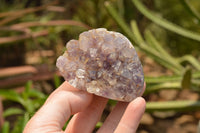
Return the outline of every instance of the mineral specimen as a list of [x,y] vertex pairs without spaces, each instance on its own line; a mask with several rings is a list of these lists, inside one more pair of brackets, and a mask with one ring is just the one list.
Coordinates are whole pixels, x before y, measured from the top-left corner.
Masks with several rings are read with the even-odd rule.
[[66,44],[67,51],[61,56],[57,59],[57,65],[63,77],[74,87],[79,89],[88,91],[89,93],[93,93],[97,95],[112,99],[123,101],[130,101],[139,96],[140,96],[143,90],[144,78],[142,66],[140,61],[134,48],[129,40],[125,36],[121,34],[116,32],[108,31],[104,28],[100,28],[91,30],[81,33],[78,40],[71,40]]

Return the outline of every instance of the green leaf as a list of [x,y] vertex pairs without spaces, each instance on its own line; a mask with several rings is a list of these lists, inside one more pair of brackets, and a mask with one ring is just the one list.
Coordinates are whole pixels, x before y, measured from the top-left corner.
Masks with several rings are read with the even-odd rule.
[[120,16],[123,17],[124,15],[124,0],[117,0],[117,5]]
[[3,117],[7,117],[13,115],[23,114],[24,112],[22,109],[18,108],[11,107],[11,108],[6,109],[3,113]]
[[135,37],[140,49],[149,55],[158,62],[164,66],[170,69],[176,73],[178,74],[181,73],[181,69],[183,69],[181,65],[177,63],[175,59],[168,54],[161,46],[159,43],[153,36],[150,32],[146,32],[146,39],[151,46],[151,47],[147,45],[145,41],[143,39],[140,33],[137,25],[135,21],[133,19],[131,22],[131,26],[134,36]]
[[185,89],[190,89],[191,85],[191,76],[192,78],[191,73],[191,69],[187,69],[184,74],[183,77],[181,84],[182,88]]
[[[182,80],[182,76],[180,75],[174,75],[170,76],[161,76],[155,77],[145,76],[145,82],[148,83],[160,83],[178,81],[180,82]],[[193,79],[198,78],[200,78],[200,71],[197,71],[192,73],[192,77]]]
[[31,90],[32,86],[32,81],[28,81],[25,86],[25,89],[22,93],[23,99],[26,100],[28,99],[29,95],[29,91]]
[[23,93],[24,97],[25,95],[25,100],[27,100],[29,98],[39,98],[43,99],[46,98],[46,95],[39,91],[33,88],[32,89],[33,84],[32,81],[28,81],[25,86],[25,91]]
[[145,76],[145,82],[148,83],[161,83],[166,82],[181,81],[182,79],[183,78],[179,75],[175,75],[171,76],[161,76],[155,77]]
[[[30,98],[29,100],[27,96],[27,99],[23,99],[20,95],[20,94],[17,93],[13,90],[6,90],[0,89],[0,96],[4,97],[6,100],[9,100],[20,103],[28,112],[33,112],[34,110],[34,105],[31,100]],[[25,94],[23,95],[28,95],[26,94]]]
[[200,14],[196,11],[198,10],[194,10],[196,9],[187,1],[189,0],[180,0],[180,1],[185,8],[187,12],[188,11],[193,17],[195,17],[199,22],[200,24]]
[[100,128],[103,124],[102,122],[98,122],[96,125],[96,128]]
[[55,74],[54,77],[54,84],[57,89],[61,84],[61,81],[58,75]]
[[30,118],[29,113],[25,113],[23,118],[23,122],[22,125],[23,123],[22,128],[22,132],[24,129],[24,128],[29,120]]
[[22,133],[26,124],[30,118],[28,113],[26,113],[22,116],[17,118],[19,119],[17,120],[11,133]]
[[13,90],[10,90],[0,89],[0,96],[4,97],[5,99],[20,103],[21,104],[23,105],[24,103],[23,99],[20,97],[20,95]]
[[197,133],[200,133],[200,120],[199,120],[197,129]]
[[28,97],[40,98],[41,99],[45,99],[47,96],[43,93],[37,90],[33,89],[31,89],[28,94],[30,96]]
[[184,55],[184,56],[176,59],[177,61],[181,63],[185,61],[189,62],[191,64],[198,70],[200,70],[200,62],[195,58],[191,55]]
[[197,85],[198,86],[197,91],[199,91],[200,93],[199,85],[200,87],[200,79],[192,79],[191,83]]
[[194,78],[200,78],[200,71],[197,71],[193,73],[192,76]]
[[36,110],[35,106],[33,102],[33,100],[29,99],[27,99],[24,104],[25,105],[23,105],[26,110],[28,113],[32,113]]
[[174,58],[169,54],[167,52],[162,46],[155,38],[149,30],[145,30],[145,38],[148,43],[149,44],[158,51],[159,51],[160,55],[165,60],[174,67],[179,70],[183,70],[183,67],[179,64],[175,58]]
[[132,0],[133,3],[140,12],[149,19],[158,25],[171,31],[188,38],[198,41],[200,41],[200,34],[198,33],[193,32],[183,28],[179,26],[168,21],[167,20],[155,15],[154,13],[149,10],[144,6],[140,0]]
[[109,99],[108,102],[109,105],[114,106],[118,103],[117,102],[116,100]]
[[104,4],[108,12],[117,23],[123,31],[128,37],[130,39],[132,40],[130,41],[136,42],[135,36],[134,38],[132,31],[131,33],[131,31],[129,25],[128,27],[125,21],[124,21],[122,17],[118,15],[117,11],[115,9],[110,3],[111,2],[106,1],[105,4]]
[[148,95],[147,94],[156,92],[160,90],[169,89],[180,89],[181,87],[181,83],[179,82],[166,82],[162,83],[152,85],[148,84],[147,83],[146,91],[145,89],[144,95]]
[[169,61],[170,60],[168,60],[163,56],[161,56],[159,52],[152,48],[146,45],[140,45],[141,50],[143,51],[156,61],[167,68],[168,68],[173,71],[177,74],[181,74],[181,70],[173,66]]
[[132,32],[133,32],[136,39],[139,45],[144,43],[143,37],[142,36],[138,28],[137,24],[135,20],[132,20],[131,22],[131,26]]
[[6,123],[5,121],[1,130],[0,129],[1,133],[9,133],[10,127],[10,125],[8,121],[6,121]]
[[162,111],[173,111],[171,110],[178,111],[182,111],[180,112],[189,111],[193,111],[200,110],[200,101],[168,101],[166,102],[147,102],[146,106],[146,110],[147,112]]
[[155,48],[157,50],[161,53],[162,53],[163,57],[164,56],[170,57],[171,60],[172,56],[171,58],[170,56],[167,52],[155,38],[151,32],[151,31],[147,29],[146,31],[145,29],[145,33],[144,36],[145,34],[145,39],[147,42],[147,43],[151,45],[151,47]]
[[26,84],[25,87],[25,92],[29,92],[29,91],[32,87],[33,84],[32,81],[29,80]]

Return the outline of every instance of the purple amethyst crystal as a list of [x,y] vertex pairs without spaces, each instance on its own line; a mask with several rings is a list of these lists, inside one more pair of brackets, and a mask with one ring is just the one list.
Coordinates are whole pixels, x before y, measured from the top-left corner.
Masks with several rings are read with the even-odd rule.
[[81,33],[78,40],[72,40],[67,43],[67,51],[61,56],[57,60],[56,64],[60,71],[63,77],[74,87],[83,90],[85,90],[90,93],[112,99],[122,101],[131,101],[137,97],[140,96],[143,90],[144,80],[144,76],[142,66],[140,61],[134,48],[129,40],[123,35],[119,33],[107,30],[102,28],[91,30]]

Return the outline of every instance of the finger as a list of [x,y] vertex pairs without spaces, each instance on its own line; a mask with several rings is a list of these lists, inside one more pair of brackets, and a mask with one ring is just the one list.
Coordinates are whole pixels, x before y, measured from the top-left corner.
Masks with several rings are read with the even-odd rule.
[[99,120],[107,102],[107,100],[108,99],[97,96],[93,96],[93,100],[91,104],[82,112],[77,113],[79,114],[74,115],[67,127],[65,131],[68,133],[91,133],[93,130],[96,124]]
[[114,131],[116,128],[126,108],[128,104],[127,102],[118,102],[114,109],[112,111],[107,118],[104,123],[98,131],[97,133],[109,133],[114,132]]
[[144,99],[141,97],[136,98],[133,102],[132,100],[131,104],[130,102],[124,114],[117,127],[115,131],[115,133],[123,133],[121,132],[130,133],[135,133],[139,124],[141,118],[145,110],[146,103]]
[[63,91],[81,91],[79,89],[75,88],[72,86],[66,81],[64,82],[51,94],[45,102],[46,103],[50,100],[51,100],[55,93],[56,94],[58,93],[56,92]]
[[[128,105],[128,102],[118,102],[114,109],[112,111],[107,118],[102,126],[98,131],[98,133],[110,132],[114,132],[114,131],[116,128],[125,110]],[[146,83],[144,83],[144,86],[142,90],[140,95],[142,95],[144,92],[146,87]]]
[[65,123],[69,117],[73,114],[83,110],[90,104],[92,99],[92,95],[87,93],[83,91],[79,91],[78,89],[74,88],[71,86],[66,82],[64,82],[56,91],[51,94],[45,103],[41,108],[31,119],[28,123],[26,127],[24,132],[30,132],[28,131],[35,132],[41,132],[39,131],[52,132],[61,131],[62,128]]

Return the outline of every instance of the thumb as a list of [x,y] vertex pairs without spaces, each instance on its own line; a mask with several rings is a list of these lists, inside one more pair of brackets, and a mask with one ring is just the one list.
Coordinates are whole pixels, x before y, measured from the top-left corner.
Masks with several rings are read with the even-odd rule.
[[86,93],[88,92],[81,91],[71,86],[66,82],[64,82],[58,89],[51,94],[45,103],[41,108],[31,119],[26,126],[24,132],[43,132],[62,131],[62,128],[71,115],[81,111],[83,110],[91,103],[92,99],[92,94]]

